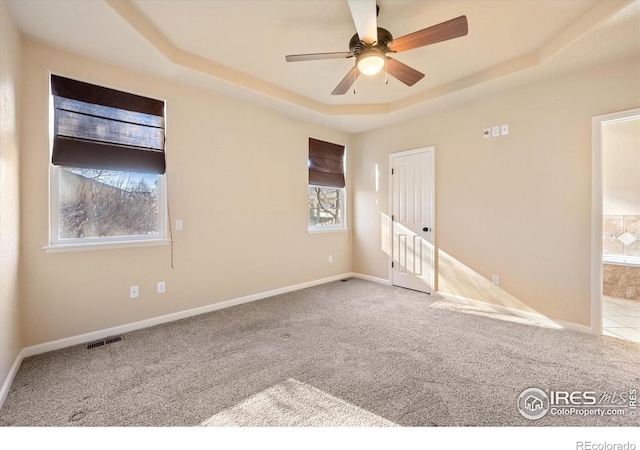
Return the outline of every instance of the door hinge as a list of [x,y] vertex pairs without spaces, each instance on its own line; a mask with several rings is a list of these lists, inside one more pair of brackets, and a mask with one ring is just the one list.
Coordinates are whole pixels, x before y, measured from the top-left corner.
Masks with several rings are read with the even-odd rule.
[[394,268],[394,263],[392,260],[391,267]]
[[394,170],[392,167],[391,172],[391,174],[394,175]]
[[395,221],[395,216],[393,215],[391,216],[392,222]]

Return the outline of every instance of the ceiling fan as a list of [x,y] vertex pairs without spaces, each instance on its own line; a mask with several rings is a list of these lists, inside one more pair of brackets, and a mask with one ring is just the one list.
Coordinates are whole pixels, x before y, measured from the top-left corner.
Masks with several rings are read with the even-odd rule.
[[379,72],[386,65],[386,72],[408,86],[412,86],[425,76],[424,74],[387,55],[387,53],[397,53],[467,35],[468,31],[468,25],[466,16],[461,16],[450,20],[394,39],[391,33],[386,29],[377,27],[377,17],[378,9],[375,0],[347,0],[355,25],[357,32],[351,39],[349,43],[349,51],[345,52],[317,53],[309,54],[287,55],[285,61],[290,62],[330,59],[350,58],[355,57],[356,61],[354,66],[332,92],[331,95],[341,95],[346,93],[361,73],[365,75],[373,75]]

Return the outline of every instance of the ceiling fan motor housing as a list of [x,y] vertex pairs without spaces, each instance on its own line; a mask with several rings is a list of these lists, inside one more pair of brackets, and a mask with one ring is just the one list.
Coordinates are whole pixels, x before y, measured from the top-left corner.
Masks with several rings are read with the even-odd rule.
[[384,28],[378,27],[377,32],[378,38],[376,42],[369,44],[361,41],[357,33],[352,37],[349,43],[349,50],[357,57],[363,52],[370,49],[375,49],[385,55],[389,50],[388,46],[393,40],[392,34]]

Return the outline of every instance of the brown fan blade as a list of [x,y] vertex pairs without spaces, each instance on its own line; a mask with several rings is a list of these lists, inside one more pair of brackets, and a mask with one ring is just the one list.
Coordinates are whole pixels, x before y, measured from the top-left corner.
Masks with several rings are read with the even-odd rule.
[[358,76],[360,75],[360,71],[354,66],[347,74],[337,86],[331,94],[332,95],[342,95],[346,93],[350,88],[353,84]]
[[377,17],[376,0],[348,0],[348,3],[355,26],[360,40],[368,44],[372,44],[378,40],[377,25]]
[[432,44],[467,35],[468,31],[468,25],[466,16],[461,16],[456,18],[394,39],[388,47],[391,52],[400,52]]
[[394,59],[390,57],[387,57],[387,72],[394,77],[408,86],[412,86],[425,76],[424,74],[399,61]]
[[352,52],[333,52],[331,53],[316,53],[310,54],[288,55],[286,57],[286,61],[289,62],[305,61],[318,60],[333,59],[348,58],[354,56]]

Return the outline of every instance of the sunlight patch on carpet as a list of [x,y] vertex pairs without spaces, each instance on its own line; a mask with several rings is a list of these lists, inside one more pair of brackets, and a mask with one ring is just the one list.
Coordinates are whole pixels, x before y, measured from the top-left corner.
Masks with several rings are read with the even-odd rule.
[[[495,319],[503,321],[535,326],[543,326],[540,322],[523,317],[497,312],[489,308],[486,309],[474,306],[447,301],[437,301],[429,306],[436,309],[441,309],[446,310]],[[544,325],[550,328],[562,328],[554,324]]]
[[253,427],[338,427],[342,426],[351,427],[392,427],[397,425],[381,417],[320,390],[294,379],[288,379],[214,415],[202,423],[201,426],[221,427],[225,426],[238,427],[242,426]]

